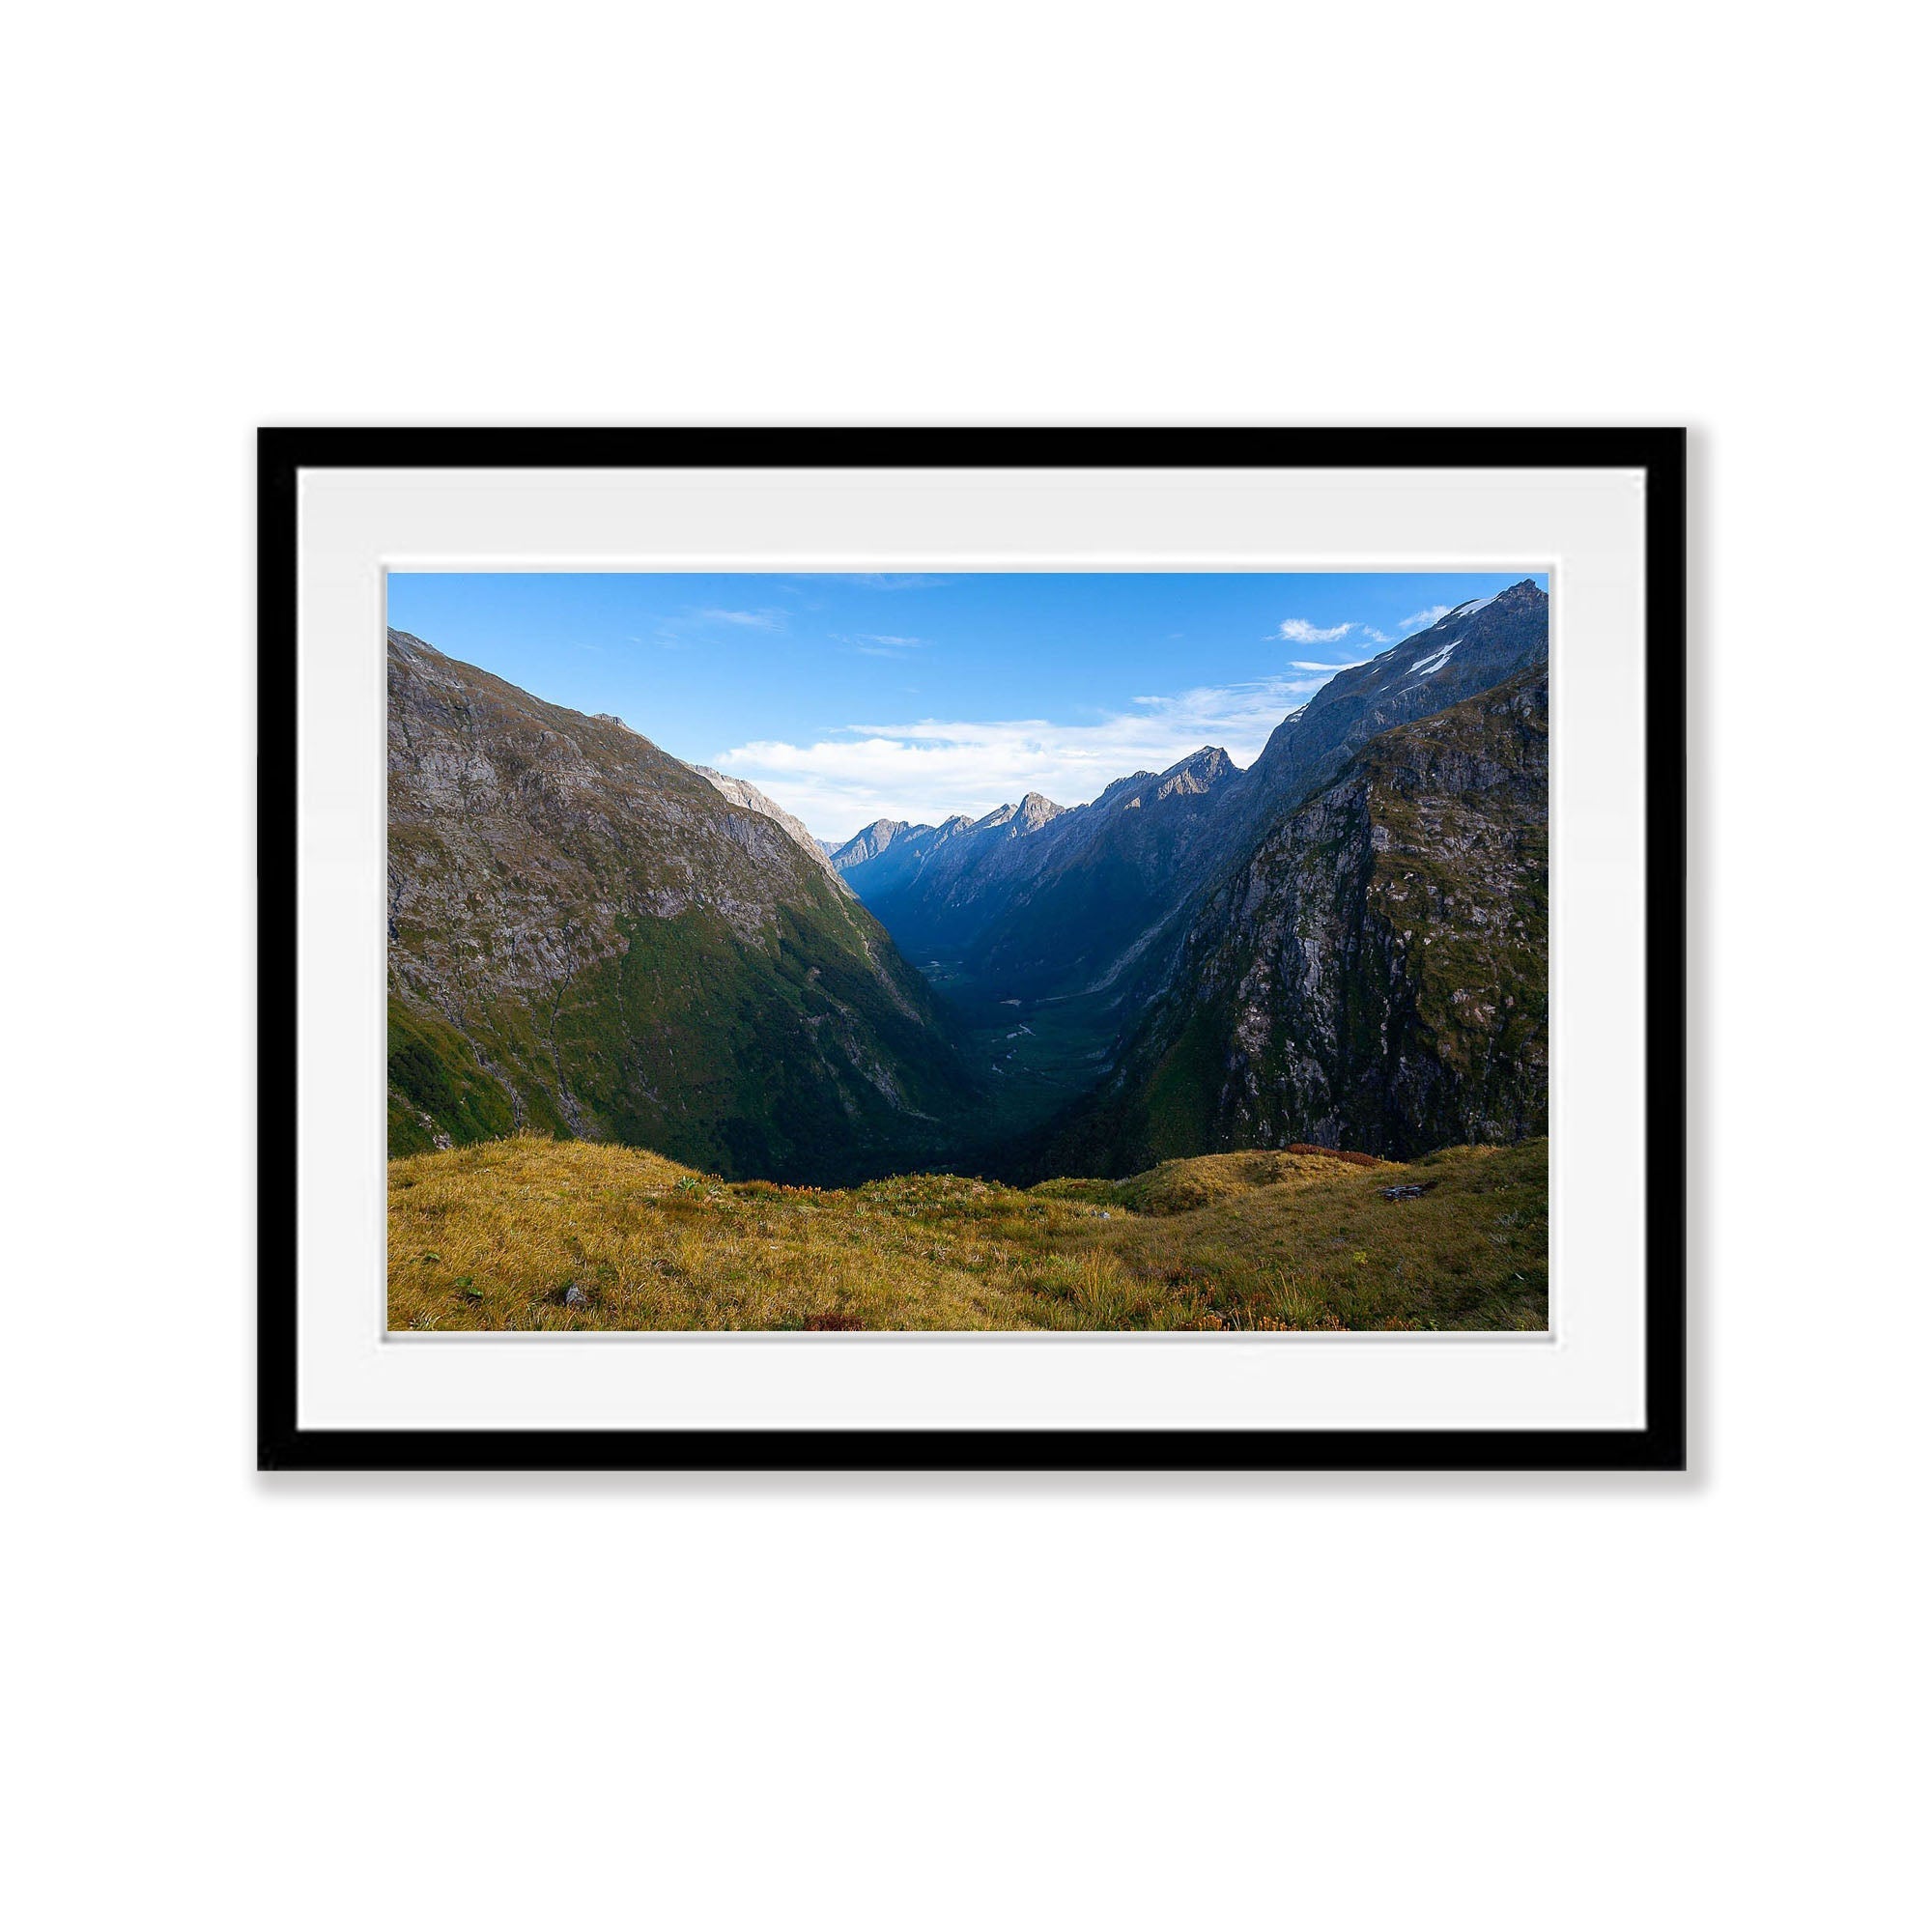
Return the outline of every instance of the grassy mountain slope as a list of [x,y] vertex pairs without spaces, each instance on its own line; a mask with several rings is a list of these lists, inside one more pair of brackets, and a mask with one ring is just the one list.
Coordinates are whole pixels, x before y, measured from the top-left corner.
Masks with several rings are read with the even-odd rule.
[[1196,908],[1167,988],[1148,1009],[1110,1077],[1024,1157],[1035,1172],[1128,1173],[1164,1157],[1304,1140],[1356,1146],[1398,1158],[1463,1141],[1510,1141],[1547,1131],[1548,670],[1541,663],[1477,696],[1368,741],[1328,788],[1275,822]]
[[[1061,1179],[1025,1191],[958,1177],[915,1175],[833,1192],[726,1181],[644,1151],[522,1136],[392,1162],[389,1177],[389,1325],[396,1329],[1108,1329],[1542,1328],[1548,1325],[1546,1146],[1454,1149],[1404,1167],[1306,1151],[1249,1152],[1173,1163],[1126,1181]],[[1383,1189],[1407,1186],[1420,1196],[1390,1202]]]
[[913,1164],[943,1146],[975,1093],[945,1018],[882,927],[784,828],[619,724],[555,707],[394,631],[389,638],[389,939],[391,1152],[470,1142],[518,1127],[642,1145],[724,1173],[819,1182],[849,1180]]

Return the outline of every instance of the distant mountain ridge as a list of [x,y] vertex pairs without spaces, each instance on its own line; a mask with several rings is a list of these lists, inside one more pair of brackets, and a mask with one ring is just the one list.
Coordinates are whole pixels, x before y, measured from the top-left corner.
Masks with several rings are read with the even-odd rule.
[[1144,923],[1166,872],[1165,856],[1180,825],[1200,815],[1202,803],[1236,774],[1221,748],[1205,747],[1161,773],[1141,772],[1115,781],[1090,804],[1065,809],[1033,792],[974,821],[955,816],[935,827],[878,820],[834,853],[831,863],[914,954],[963,952],[976,972],[993,972],[1064,987],[1081,983]]

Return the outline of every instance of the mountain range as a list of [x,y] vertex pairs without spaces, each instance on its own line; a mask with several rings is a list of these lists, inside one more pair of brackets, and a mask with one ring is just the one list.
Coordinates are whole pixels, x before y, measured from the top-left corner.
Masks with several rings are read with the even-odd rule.
[[1312,1141],[1405,1157],[1455,1140],[1514,1140],[1547,1130],[1548,597],[1527,581],[1459,608],[1368,662],[1341,671],[1281,724],[1245,772],[1210,745],[1160,772],[1134,773],[1072,809],[1032,793],[982,816],[923,825],[882,819],[833,848],[746,781],[679,762],[618,722],[552,707],[402,633],[390,633],[391,1151],[528,1125],[633,1143],[737,1178],[835,1179],[943,1162],[988,1174],[1126,1174],[1166,1156]]
[[1092,803],[1066,810],[1034,793],[975,822],[953,817],[936,828],[878,820],[832,855],[832,865],[914,956],[956,955],[971,975],[1030,996],[1070,992],[1104,976],[1167,906],[1184,861],[1210,821],[1210,800],[1237,775],[1225,751],[1206,746],[1162,773],[1140,772],[1116,781]]

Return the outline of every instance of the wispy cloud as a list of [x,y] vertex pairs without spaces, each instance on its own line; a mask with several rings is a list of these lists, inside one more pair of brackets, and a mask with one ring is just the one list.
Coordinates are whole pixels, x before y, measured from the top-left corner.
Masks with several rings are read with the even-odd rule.
[[1298,670],[1326,672],[1331,674],[1340,670],[1352,668],[1369,660],[1351,660],[1339,663],[1325,663],[1310,661],[1291,661],[1291,668]]
[[1034,789],[1066,806],[1090,801],[1111,782],[1133,772],[1163,770],[1207,744],[1221,745],[1238,765],[1250,763],[1283,717],[1324,682],[1331,666],[1319,677],[1273,677],[1135,699],[1131,709],[1074,724],[1038,719],[978,721],[924,719],[904,723],[856,724],[810,744],[760,739],[727,748],[706,762],[753,781],[823,837],[843,838],[879,816],[930,823],[959,812],[975,818]]
[[1443,604],[1438,604],[1417,611],[1400,620],[1392,634],[1365,626],[1365,635],[1370,640],[1379,644],[1388,644],[1401,641],[1420,631],[1430,628],[1452,610],[1459,607]]
[[1288,641],[1311,644],[1335,642],[1356,627],[1353,622],[1346,622],[1330,628],[1319,628],[1304,618],[1291,617],[1282,621],[1278,634],[1280,639]]
[[744,627],[772,630],[783,628],[785,613],[781,611],[769,609],[747,611],[711,608],[695,611],[690,613],[692,620],[702,623],[724,623]]
[[[686,649],[707,633],[715,635],[720,625],[741,630],[778,633],[787,630],[789,613],[779,608],[740,610],[718,607],[685,607],[681,611],[657,617],[655,634],[649,640],[666,649]],[[645,642],[642,637],[633,637],[631,642]]]

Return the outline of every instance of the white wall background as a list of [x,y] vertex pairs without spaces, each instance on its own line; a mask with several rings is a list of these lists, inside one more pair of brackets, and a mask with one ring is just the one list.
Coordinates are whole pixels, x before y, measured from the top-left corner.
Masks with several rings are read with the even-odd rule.
[[[1521,7],[386,5],[33,9],[8,28],[4,148],[7,930],[6,1720],[0,1899],[21,1926],[1332,1926],[1901,1925],[1923,1914],[1924,1492],[1926,1069],[1921,106],[1903,8]],[[1689,1480],[262,1481],[249,1470],[251,433],[256,422],[1641,422],[1694,426],[1696,1471]]]

